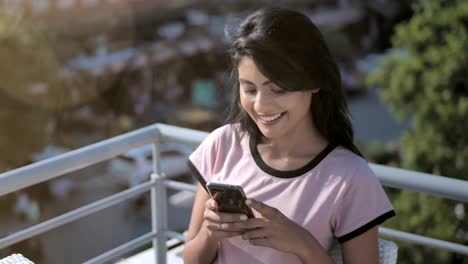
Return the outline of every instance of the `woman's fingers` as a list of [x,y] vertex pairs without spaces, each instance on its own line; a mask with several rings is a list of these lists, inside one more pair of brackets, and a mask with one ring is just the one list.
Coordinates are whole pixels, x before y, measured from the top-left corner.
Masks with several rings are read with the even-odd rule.
[[230,228],[224,228],[220,226],[223,224],[216,222],[212,222],[206,221],[205,226],[209,231],[210,233],[216,237],[221,238],[228,238],[237,236],[242,235],[242,233],[246,230],[237,230]]
[[222,237],[227,238],[233,237],[237,236],[242,235],[242,232],[238,231],[228,232],[230,231],[217,231]]
[[247,216],[243,214],[223,213],[217,211],[217,205],[215,200],[209,199],[205,204],[205,210],[204,214],[205,224],[207,229],[218,237],[222,237],[226,238],[241,235],[246,230],[243,226],[238,223],[243,222],[249,220]]
[[264,228],[257,228],[259,229],[255,229],[247,231],[242,234],[242,238],[245,240],[261,239],[268,238],[269,234],[270,235],[268,231]]
[[217,209],[217,205],[216,201],[210,198],[211,199],[208,199],[205,203],[205,208],[210,209],[208,210],[216,211]]
[[265,218],[266,218],[270,219],[275,217],[279,214],[281,214],[277,208],[271,207],[259,201],[252,199],[247,199],[246,201],[246,205],[249,206],[250,206],[258,212]]
[[242,229],[247,229],[245,230],[252,229],[261,228],[266,226],[268,222],[269,221],[263,218],[252,218],[245,221],[241,221],[233,223],[232,224],[235,228]]
[[210,210],[206,210],[205,213],[205,219],[208,219],[212,221],[223,222],[232,222],[245,221],[248,219],[246,215],[240,214],[223,213],[215,212]]
[[209,219],[206,219],[206,227],[211,230],[216,231],[238,232],[244,232],[247,230],[242,225],[238,225],[239,222],[225,222],[213,221]]
[[221,237],[225,238],[228,237],[232,237],[241,235],[244,231],[234,230],[223,230],[221,229],[219,224],[214,223],[208,224],[207,222],[206,227],[206,228],[210,230],[214,235],[215,233],[217,237]]
[[264,238],[260,238],[258,239],[253,239],[249,240],[249,243],[252,245],[259,246],[268,247],[272,248],[273,246],[270,239]]
[[209,204],[206,211],[205,209],[205,216],[204,214],[205,219],[208,219],[212,221],[223,222],[231,222],[244,221],[248,219],[247,215],[242,214],[226,213],[219,212],[215,210],[214,211],[212,206],[211,208]]
[[219,222],[212,221],[208,220],[204,221],[206,222],[206,228],[212,231],[217,231],[222,230],[221,223]]

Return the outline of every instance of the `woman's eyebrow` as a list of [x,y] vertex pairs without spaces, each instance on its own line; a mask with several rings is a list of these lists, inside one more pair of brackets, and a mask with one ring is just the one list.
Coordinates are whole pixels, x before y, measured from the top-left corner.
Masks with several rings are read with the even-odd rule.
[[[243,78],[239,78],[239,82],[242,83],[248,84],[250,85],[257,86],[254,83],[248,80],[242,79]],[[267,85],[271,83],[273,83],[269,80],[268,80],[264,82],[263,81],[262,86],[263,86]]]

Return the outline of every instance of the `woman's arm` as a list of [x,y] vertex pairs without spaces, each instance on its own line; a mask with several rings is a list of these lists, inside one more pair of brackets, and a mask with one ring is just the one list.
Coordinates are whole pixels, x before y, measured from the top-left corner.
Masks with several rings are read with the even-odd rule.
[[379,264],[378,235],[378,226],[375,226],[364,233],[348,241],[344,242],[341,246],[342,251],[343,255],[343,263],[348,264]]
[[242,228],[250,230],[243,234],[242,238],[249,241],[250,244],[258,246],[269,247],[281,251],[296,255],[304,264],[333,264],[332,260],[325,250],[311,233],[281,213],[277,208],[271,207],[261,202],[251,199],[247,199],[246,204],[251,206],[256,211],[261,214],[261,217],[247,220],[246,222],[236,224],[238,228]]
[[184,263],[211,263],[217,255],[217,243],[210,242],[210,240],[206,232],[199,232],[206,229],[202,227],[204,220],[205,203],[210,199],[209,195],[199,183],[198,186],[192,212],[189,228],[183,255]]
[[216,258],[218,247],[218,242],[225,238],[233,237],[241,234],[246,230],[234,227],[234,224],[247,220],[247,216],[245,215],[229,213],[224,213],[218,212],[216,202],[210,197],[201,184],[199,183],[192,212],[192,215],[189,227],[187,239],[183,255],[184,263],[211,263]]

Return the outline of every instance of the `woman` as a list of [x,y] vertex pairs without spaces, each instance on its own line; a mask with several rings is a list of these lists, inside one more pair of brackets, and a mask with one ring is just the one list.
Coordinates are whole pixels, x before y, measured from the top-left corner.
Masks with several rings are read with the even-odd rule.
[[[279,8],[265,8],[254,13],[245,20],[234,35],[230,53],[233,64],[234,91],[228,124],[212,132],[189,158],[189,164],[200,182],[194,204],[184,255],[184,263],[334,263],[327,253],[335,241],[340,242],[345,263],[378,263],[378,225],[394,215],[393,208],[375,176],[353,143],[353,133],[337,66],[331,55],[321,34],[309,18],[295,11]],[[205,184],[210,181],[242,186],[248,198],[246,204],[255,210],[257,217],[249,219],[244,215],[218,212],[216,203],[206,191]]]

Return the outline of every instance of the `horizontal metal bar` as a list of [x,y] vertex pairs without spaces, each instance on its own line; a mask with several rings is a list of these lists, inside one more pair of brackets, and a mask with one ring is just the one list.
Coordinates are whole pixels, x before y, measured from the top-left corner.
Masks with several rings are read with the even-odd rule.
[[384,236],[394,239],[411,242],[413,243],[435,248],[442,249],[458,253],[465,255],[468,255],[468,246],[461,245],[456,243],[436,239],[414,234],[400,231],[381,227],[379,229],[379,233]]
[[92,259],[85,262],[83,263],[86,264],[97,264],[104,263],[108,261],[115,260],[116,258],[121,256],[133,250],[143,246],[151,241],[156,235],[156,234],[151,232],[146,234],[119,246],[100,255]]
[[184,242],[179,239],[175,238],[172,238],[168,240],[166,244],[168,250],[170,250],[170,249],[179,245]]
[[4,238],[0,239],[0,249],[5,248],[9,246],[56,228],[71,222],[112,206],[148,191],[152,187],[153,183],[151,182],[146,182],[132,188],[105,198],[74,210],[31,227],[17,232]]
[[185,128],[178,127],[164,124],[157,124],[158,128],[160,132],[161,137],[161,141],[166,142],[176,142],[186,144],[195,147],[199,145],[206,137],[209,133],[197,130]]
[[413,191],[421,192],[443,197],[464,202],[468,202],[468,181],[465,181],[446,177],[433,175],[425,173],[390,167],[376,164],[370,164],[370,166],[383,185],[390,187],[412,190]]
[[126,152],[134,148],[153,143],[160,134],[158,125],[153,125],[138,130],[106,140],[41,161],[35,163],[30,165],[0,174],[0,196],[8,194],[33,185],[42,182],[55,178],[64,174],[69,173],[112,158],[118,155]]
[[[172,141],[183,143],[196,146],[209,134],[205,132],[162,124],[156,124],[110,139],[39,162],[14,170],[0,174],[0,196],[7,194],[56,177],[91,165],[109,159],[136,147],[155,142],[158,136],[161,136],[161,142]],[[468,182],[455,179],[401,169],[388,167],[375,164],[370,164],[371,167],[385,186],[400,188],[423,192],[441,196],[448,198],[466,202],[468,201]]]
[[167,230],[165,233],[167,237],[172,238],[178,239],[180,241],[185,241],[186,239],[184,235],[184,234],[170,230]]
[[197,190],[197,186],[193,184],[190,184],[176,181],[168,180],[166,182],[165,180],[165,185],[169,188],[177,190],[184,190],[194,192],[198,191]]

